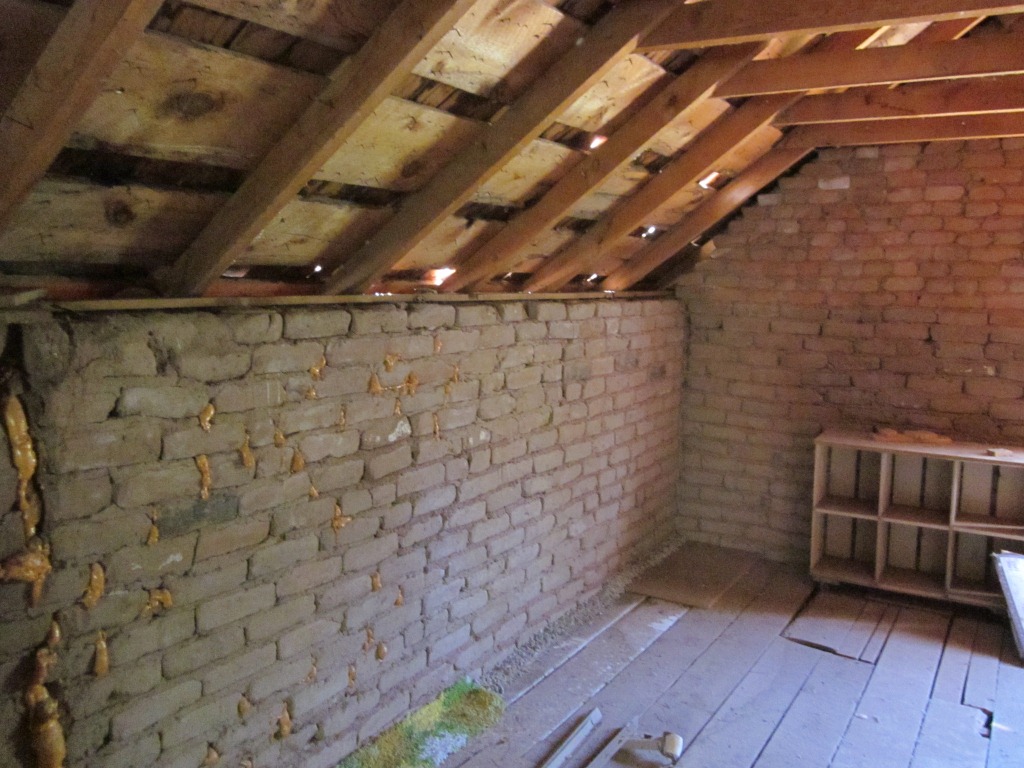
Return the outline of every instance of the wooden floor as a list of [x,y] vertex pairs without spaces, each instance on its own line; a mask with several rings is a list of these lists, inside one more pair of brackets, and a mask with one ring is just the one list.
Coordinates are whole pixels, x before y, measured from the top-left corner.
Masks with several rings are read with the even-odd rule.
[[[814,587],[804,574],[759,560],[708,608],[690,608],[651,598],[624,599],[617,610],[540,658],[506,697],[513,700],[502,723],[449,759],[444,768],[511,768],[539,766],[592,708],[599,707],[604,718],[566,766],[576,768],[586,765],[615,731],[637,715],[643,732],[675,731],[686,739],[681,768],[1018,768],[1024,767],[1024,674],[1007,625],[992,614],[934,604],[886,600],[880,594]],[[609,765],[650,767],[669,764],[654,753],[622,753]]]

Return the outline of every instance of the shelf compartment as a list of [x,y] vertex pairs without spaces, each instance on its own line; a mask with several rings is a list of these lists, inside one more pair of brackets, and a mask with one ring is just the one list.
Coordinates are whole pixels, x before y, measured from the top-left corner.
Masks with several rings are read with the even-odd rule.
[[958,515],[954,523],[954,529],[974,534],[1024,540],[1024,526],[1021,522],[988,515],[965,514]]
[[816,507],[816,511],[836,515],[866,519],[877,519],[878,515],[877,501],[870,501],[858,499],[830,496],[825,496]]
[[874,564],[857,560],[826,556],[821,559],[810,571],[813,578],[820,581],[850,583],[871,587],[876,586],[874,578]]
[[900,523],[922,527],[944,530],[949,529],[949,515],[947,511],[899,505],[893,505],[886,510],[882,517],[883,522]]
[[946,597],[946,591],[943,575],[911,569],[895,567],[885,567],[877,585],[884,589],[925,597],[942,599]]

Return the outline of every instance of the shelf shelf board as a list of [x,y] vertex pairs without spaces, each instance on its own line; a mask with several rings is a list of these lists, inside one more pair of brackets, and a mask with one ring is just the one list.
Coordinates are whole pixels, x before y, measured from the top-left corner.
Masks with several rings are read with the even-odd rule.
[[828,514],[876,520],[878,519],[878,501],[829,496],[825,496],[815,508],[815,511]]
[[884,513],[881,519],[885,522],[907,524],[922,527],[944,530],[949,530],[949,512],[922,508],[899,505],[892,505]]
[[944,580],[942,575],[901,568],[887,567],[883,571],[879,584],[882,588],[925,597],[943,599],[947,597],[945,589]]
[[956,600],[986,607],[992,607],[1001,608],[1005,606],[1005,599],[997,586],[989,586],[973,581],[953,577],[949,591],[950,597]]
[[972,514],[958,514],[955,518],[953,527],[957,532],[1006,538],[1024,539],[1024,521],[1018,520],[1001,519],[992,516]]
[[[955,441],[949,444],[940,444],[889,442],[877,439],[869,433],[856,433],[834,430],[827,430],[816,438],[816,443],[882,453],[914,455],[941,460],[958,461],[962,460],[992,465],[1013,466],[1024,467],[1024,448],[1011,446],[1003,446]],[[988,452],[994,448],[1008,449],[1009,454],[993,456]]]
[[871,563],[849,559],[844,559],[832,557],[823,557],[811,570],[812,577],[819,581],[853,583],[865,586],[876,586],[873,567]]

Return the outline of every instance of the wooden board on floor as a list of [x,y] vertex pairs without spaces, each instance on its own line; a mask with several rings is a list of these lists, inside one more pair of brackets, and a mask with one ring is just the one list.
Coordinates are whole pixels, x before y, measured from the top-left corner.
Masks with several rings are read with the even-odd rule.
[[985,768],[988,750],[988,740],[983,734],[986,718],[986,713],[978,709],[932,698],[929,704],[914,753],[910,768]]
[[906,768],[912,756],[939,662],[950,619],[949,614],[919,609],[903,608],[875,668],[870,681],[831,764],[832,768]]
[[978,630],[975,636],[969,667],[965,683],[962,704],[992,712],[995,701],[1001,649],[1004,631],[1002,625],[994,622],[979,622]]
[[828,656],[825,652],[776,638],[763,655],[685,750],[685,767],[690,768],[747,768],[754,762],[793,702],[816,665]]
[[761,595],[739,615],[713,645],[694,662],[640,717],[641,729],[653,733],[671,731],[679,734],[688,741],[693,739],[705,726],[772,643],[810,593],[810,584],[801,576],[780,569],[773,573]]
[[993,714],[989,751],[988,768],[1014,768],[1020,766],[1021,757],[1024,753],[1024,681],[1024,664],[1016,656],[1011,643],[1004,643],[998,677],[995,708]]
[[977,620],[966,616],[956,616],[946,640],[932,692],[932,698],[957,704],[963,703],[963,694],[971,659],[971,652],[978,626]]
[[881,603],[868,600],[858,593],[824,589],[820,590],[784,632],[784,636],[797,642],[855,659],[861,657],[884,615],[886,606]]
[[566,724],[566,731],[571,730],[579,720],[572,716],[623,669],[674,626],[686,611],[678,606],[660,601],[645,600],[621,617],[611,626],[591,640],[587,645],[521,696],[509,707],[500,723],[477,739],[446,765],[470,768],[510,767],[522,760],[522,754],[534,746],[535,740],[542,739],[561,724]]
[[1024,556],[1010,552],[994,554],[996,561],[999,578],[1006,601],[1014,638],[1019,656],[1024,660]]
[[831,655],[820,661],[772,735],[755,763],[753,768],[819,768],[827,766],[851,719],[870,677],[872,667],[859,661]]
[[[595,697],[586,703],[586,707],[600,707],[605,718],[587,745],[605,743],[615,731],[647,708],[689,670],[696,661],[718,642],[745,611],[767,599],[773,582],[770,578],[774,567],[761,561],[721,597],[714,608],[690,610],[646,651],[625,668]],[[538,765],[571,728],[565,727],[555,731],[550,738],[531,749],[520,763],[497,762],[492,765],[509,768]],[[474,763],[473,768],[481,768],[493,763]]]
[[714,605],[717,599],[751,568],[758,558],[750,553],[698,543],[687,543],[660,563],[641,574],[629,587],[629,591],[693,607],[706,608]]
[[899,615],[899,608],[892,605],[886,605],[883,614],[860,656],[860,660],[872,664],[876,664]]

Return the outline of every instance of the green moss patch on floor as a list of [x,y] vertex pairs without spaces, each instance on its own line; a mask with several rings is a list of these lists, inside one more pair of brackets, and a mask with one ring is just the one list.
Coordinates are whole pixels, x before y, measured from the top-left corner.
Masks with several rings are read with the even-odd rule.
[[447,689],[436,699],[384,732],[372,743],[352,754],[341,763],[337,768],[437,768],[450,755],[462,748],[471,738],[497,723],[504,709],[504,701],[496,694],[465,679]]

